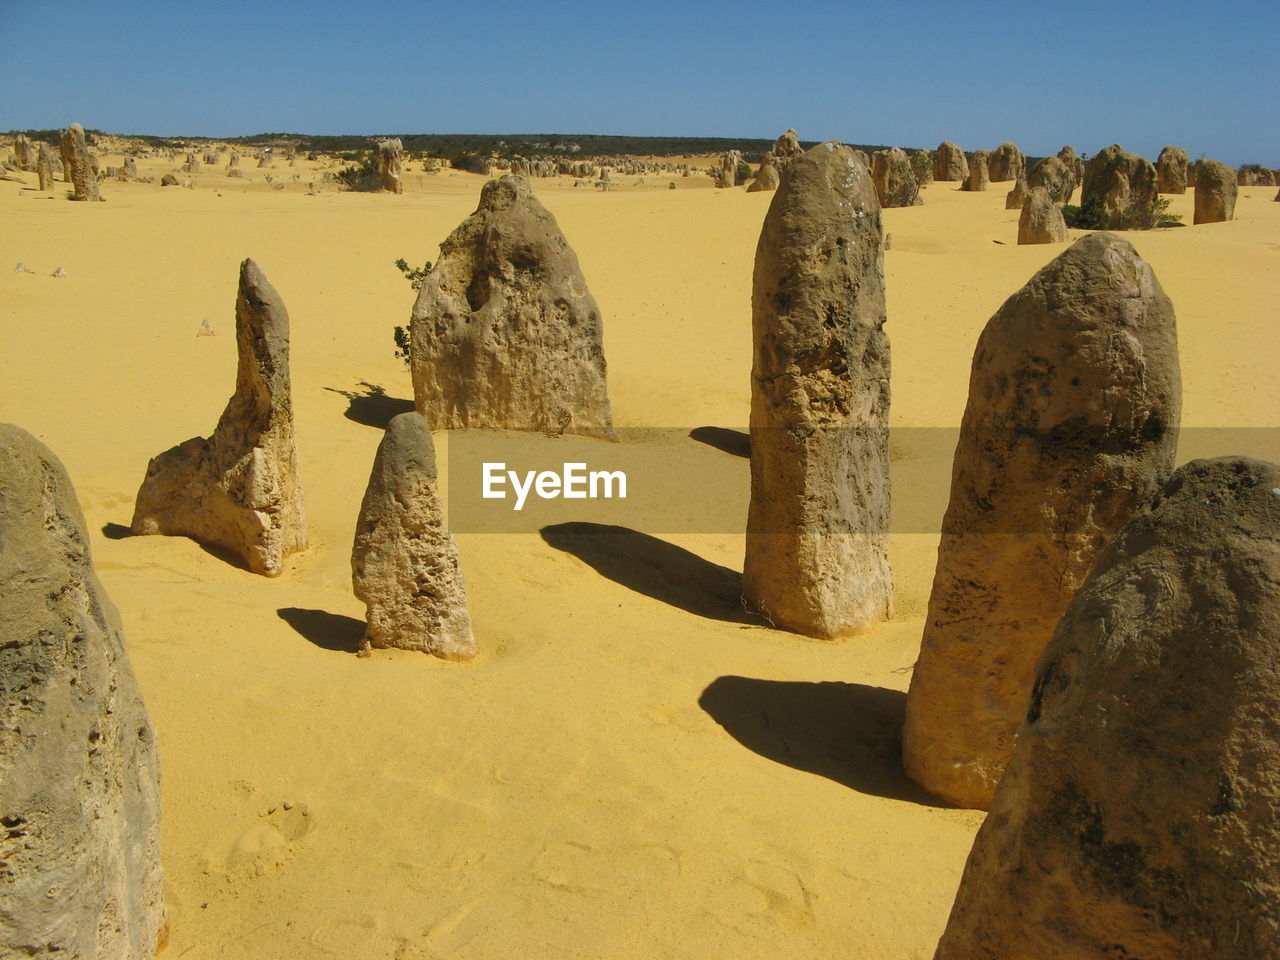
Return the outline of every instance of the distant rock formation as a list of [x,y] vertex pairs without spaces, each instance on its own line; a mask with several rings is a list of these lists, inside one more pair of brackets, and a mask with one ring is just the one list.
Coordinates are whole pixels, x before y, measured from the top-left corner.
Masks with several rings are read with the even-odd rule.
[[122,177],[129,180],[137,180],[138,174],[135,157],[130,156],[124,158],[122,172]]
[[0,902],[0,955],[7,957],[111,958],[115,960],[152,960],[164,925],[159,839],[160,791],[155,736],[129,662],[119,616],[95,575],[84,517],[64,467],[50,450],[25,431],[6,423],[0,426],[0,694],[0,807],[3,898]]
[[132,533],[186,536],[234,554],[254,573],[272,577],[282,573],[284,557],[306,548],[307,541],[295,444],[289,368],[289,320],[283,302],[256,264],[247,258],[241,265],[236,310],[236,335],[239,360],[236,389],[210,438],[195,437],[153,458],[138,494],[132,524]]
[[903,749],[906,772],[934,795],[960,807],[987,808],[1006,765],[1030,697],[1034,667],[1064,609],[1093,566],[1099,551],[1172,472],[1182,398],[1174,310],[1151,270],[1127,241],[1108,233],[1093,233],[1082,238],[1040,271],[992,316],[977,344],[923,638],[908,697]]
[[1062,202],[1069,203],[1071,195],[1075,188],[1082,185],[1084,177],[1085,166],[1083,158],[1079,156],[1071,145],[1064,145],[1056,155],[1073,175],[1073,183]]
[[1004,142],[993,152],[989,156],[987,161],[989,178],[991,182],[1016,181],[1025,169],[1025,157],[1021,150],[1013,142]]
[[780,177],[778,169],[771,157],[767,156],[762,162],[755,178],[747,188],[747,192],[775,191],[780,184]]
[[1280,782],[1280,687],[1275,670],[1280,612],[1280,512],[1276,505],[1280,466],[1246,458],[1229,457],[1186,463],[1120,531],[1062,617],[1037,669],[1033,695],[1011,762],[973,847],[935,960],[1011,957],[1113,960],[1120,958],[1271,960],[1280,955],[1280,898],[1276,894],[1280,839],[1276,824],[1276,784]]
[[1081,205],[1098,204],[1104,228],[1113,230],[1136,229],[1150,229],[1156,225],[1156,204],[1158,200],[1157,175],[1154,166],[1141,156],[1127,152],[1119,145],[1112,145],[1097,153],[1086,166],[1082,188]]
[[1041,188],[1046,191],[1053,202],[1061,204],[1068,203],[1076,185],[1076,178],[1074,169],[1058,156],[1050,156],[1039,161],[1031,168],[1026,180],[1027,189]]
[[1185,194],[1187,187],[1188,156],[1184,150],[1176,146],[1168,145],[1159,154],[1156,164],[1158,192],[1166,194]]
[[888,426],[890,350],[886,337],[881,212],[868,171],[847,147],[831,142],[818,145],[791,164],[766,216],[756,254],[753,287],[753,342],[751,433],[751,491],[743,581],[745,601],[777,626],[819,638],[837,638],[865,630],[891,615],[891,581],[887,547],[889,511]]
[[716,184],[718,188],[733,188],[736,184],[737,167],[742,161],[741,151],[731,150],[722,155],[717,175]]
[[402,173],[402,159],[403,149],[401,140],[397,138],[381,140],[378,144],[378,168],[380,189],[385,192],[403,194]]
[[601,315],[572,250],[553,217],[535,197],[526,179],[508,174],[483,186],[479,206],[442,244],[440,258],[422,284],[411,318],[411,364],[417,408],[435,429],[483,427],[614,437],[607,387]]
[[772,191],[778,188],[782,172],[790,162],[804,153],[798,141],[798,135],[794,129],[787,129],[776,141],[764,157],[756,178],[747,188],[747,192]]
[[163,187],[179,185],[179,179],[172,173],[166,173],[161,177],[160,184]]
[[356,596],[368,606],[365,646],[418,650],[446,659],[467,659],[476,653],[456,544],[444,522],[437,482],[436,462],[430,429],[422,415],[412,411],[392,418],[379,447],[360,512],[352,555],[353,586]]
[[987,164],[987,153],[982,150],[976,150],[973,155],[969,168],[968,177],[962,186],[962,190],[972,192],[978,192],[987,190],[989,185],[989,174]]
[[1018,245],[1053,243],[1065,242],[1069,236],[1061,208],[1055,203],[1044,188],[1033,188],[1023,206],[1019,221]]
[[1017,179],[1014,186],[1006,195],[1005,209],[1022,209],[1026,201],[1029,189],[1029,186],[1024,176],[1020,175]]
[[17,168],[22,171],[30,172],[36,170],[37,157],[36,146],[24,133],[17,133],[13,147]]
[[73,186],[73,201],[101,201],[96,173],[93,168],[83,129],[79,124],[73,124],[61,134],[61,154],[67,179]]
[[1201,159],[1196,166],[1196,182],[1194,194],[1194,224],[1222,222],[1234,219],[1234,211],[1238,192],[1236,172],[1219,161]]
[[894,147],[887,150],[877,151],[872,157],[871,176],[881,207],[907,207],[921,204],[919,188],[906,153],[900,148]]
[[41,141],[38,146],[38,156],[36,166],[40,191],[48,191],[53,189],[54,178],[53,169],[53,152],[49,144]]
[[934,181],[961,182],[967,181],[970,171],[969,164],[962,149],[954,143],[945,141],[939,144],[934,156]]
[[1275,185],[1272,170],[1256,165],[1244,165],[1237,169],[1236,173],[1238,186],[1270,186]]
[[934,159],[933,152],[928,150],[916,150],[909,157],[912,171],[918,184],[922,188],[934,180]]

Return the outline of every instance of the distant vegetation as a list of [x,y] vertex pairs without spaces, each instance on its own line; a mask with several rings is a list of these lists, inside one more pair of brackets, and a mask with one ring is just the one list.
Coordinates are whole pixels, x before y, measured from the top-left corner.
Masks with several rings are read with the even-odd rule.
[[[749,163],[758,163],[774,140],[704,137],[640,137],[616,135],[564,134],[406,134],[325,136],[278,132],[231,138],[193,137],[162,137],[150,135],[122,134],[156,149],[198,148],[203,143],[225,143],[247,148],[292,147],[305,154],[352,155],[345,159],[356,160],[387,136],[399,136],[407,158],[418,159],[433,157],[447,159],[457,169],[478,170],[485,158],[561,154],[567,156],[690,156],[715,155],[737,149]],[[58,144],[61,130],[11,130],[7,134],[26,133],[30,138]],[[869,154],[885,145],[848,144]],[[87,130],[91,143],[96,135],[110,135],[103,131]],[[805,149],[818,141],[800,141]]]

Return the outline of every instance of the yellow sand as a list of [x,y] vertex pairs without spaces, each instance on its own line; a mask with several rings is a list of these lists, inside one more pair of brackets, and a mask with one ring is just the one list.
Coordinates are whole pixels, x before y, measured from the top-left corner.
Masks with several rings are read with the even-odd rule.
[[[635,537],[635,567],[611,578],[531,532],[459,537],[481,658],[466,666],[396,651],[354,657],[363,609],[350,593],[349,548],[379,431],[343,416],[362,382],[410,398],[409,377],[390,340],[414,298],[392,261],[434,259],[438,243],[475,205],[481,177],[408,172],[406,195],[305,194],[316,164],[262,170],[245,158],[246,182],[206,168],[190,188],[104,182],[105,204],[73,204],[0,182],[0,414],[47,441],[69,468],[90,525],[97,570],[123,615],[132,659],[159,736],[163,773],[163,855],[171,908],[172,958],[352,958],[930,958],[981,814],[932,807],[899,774],[896,736],[931,579],[937,535],[894,535],[898,619],[857,640],[826,644],[744,623],[697,587],[741,568],[741,534],[670,534],[716,500],[746,515],[747,461],[677,434],[656,434],[633,453],[666,470],[719,478],[631,524],[667,543]],[[651,177],[607,193],[539,179],[534,187],[565,230],[604,313],[612,403],[620,427],[744,427],[747,418],[752,254],[771,195],[706,189],[709,180]],[[212,429],[233,385],[235,268],[246,255],[258,261],[289,307],[298,441],[311,544],[276,581],[255,577],[178,538],[108,538],[113,525],[127,525],[149,456]],[[894,426],[955,426],[963,409],[972,344],[993,310],[1063,246],[1016,247],[1016,212],[1003,209],[1004,184],[978,195],[934,183],[919,208],[886,211]],[[1271,188],[1245,188],[1235,222],[1131,235],[1176,303],[1180,330],[1188,425],[1280,426],[1276,304],[1280,302],[1280,207]],[[946,502],[950,447],[918,455],[908,443],[895,453],[896,515],[936,526]],[[495,449],[592,450],[592,441],[483,435],[453,438]],[[157,177],[175,164],[147,159],[140,173]],[[1208,438],[1195,453],[1230,453]],[[1173,200],[1190,221],[1191,195]],[[195,338],[206,317],[218,335]],[[7,272],[21,260],[35,275]]]

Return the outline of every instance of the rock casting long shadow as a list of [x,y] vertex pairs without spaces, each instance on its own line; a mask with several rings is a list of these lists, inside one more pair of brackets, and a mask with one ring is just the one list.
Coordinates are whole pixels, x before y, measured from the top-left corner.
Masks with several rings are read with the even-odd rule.
[[278,609],[276,614],[305,639],[323,649],[341,652],[357,653],[366,626],[361,620],[316,609],[288,607]]
[[931,806],[940,805],[907,778],[902,769],[900,737],[907,696],[901,691],[854,683],[773,681],[728,675],[717,678],[703,691],[698,704],[735,740],[763,757],[840,783],[862,793]]
[[573,522],[543,527],[540,533],[549,545],[578,557],[602,575],[633,590],[681,609],[707,618],[746,624],[764,624],[762,619],[746,612],[741,606],[741,574],[713,563],[671,543],[625,527],[584,522]]

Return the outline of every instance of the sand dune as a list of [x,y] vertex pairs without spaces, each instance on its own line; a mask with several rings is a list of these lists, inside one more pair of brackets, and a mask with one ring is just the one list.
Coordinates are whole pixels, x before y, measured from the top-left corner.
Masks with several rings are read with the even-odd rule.
[[[744,545],[738,526],[708,531],[692,521],[714,511],[746,517],[748,462],[731,449],[747,418],[752,260],[770,194],[708,189],[710,180],[651,178],[608,193],[571,188],[571,178],[533,183],[575,249],[603,314],[614,417],[634,458],[686,482],[636,516],[580,511],[578,527],[458,534],[480,656],[465,666],[394,650],[354,657],[364,608],[351,594],[348,554],[381,423],[412,395],[407,368],[393,356],[392,326],[406,321],[414,295],[392,261],[434,259],[438,243],[476,206],[480,176],[407,172],[404,196],[306,192],[313,163],[228,177],[207,167],[189,188],[104,181],[105,204],[72,204],[6,183],[0,191],[0,417],[32,431],[65,461],[93,531],[97,570],[123,616],[132,657],[158,735],[163,773],[163,843],[173,934],[165,956],[201,958],[746,958],[763,957],[930,958],[982,813],[934,807],[901,773],[897,739],[938,543],[934,528],[945,506],[951,460],[946,432],[908,431],[894,444],[896,620],[859,639],[827,644],[772,630],[741,614],[734,593]],[[292,370],[301,476],[312,545],[271,581],[232,566],[184,538],[122,537],[150,455],[211,430],[234,384],[233,312],[237,264],[253,256],[280,293],[292,317]],[[1280,219],[1273,187],[1244,187],[1234,222],[1131,234],[1177,309],[1189,430],[1178,458],[1241,452],[1278,459]],[[1004,210],[1005,184],[972,195],[935,182],[921,206],[884,212],[894,246],[886,255],[894,427],[955,428],[964,406],[972,345],[990,314],[1063,246],[1016,246],[1017,212]],[[556,461],[597,442],[487,433],[436,437],[439,453],[521,450]],[[158,176],[173,165],[142,160],[140,173]],[[1191,193],[1172,206],[1191,220]],[[195,337],[205,318],[218,335]]]

